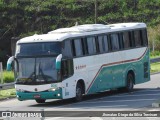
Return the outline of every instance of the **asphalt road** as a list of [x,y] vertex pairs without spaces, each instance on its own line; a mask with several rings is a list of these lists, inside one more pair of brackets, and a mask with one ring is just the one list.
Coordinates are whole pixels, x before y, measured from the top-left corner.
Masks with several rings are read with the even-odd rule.
[[[99,93],[99,94],[85,96],[83,101],[81,102],[76,103],[71,100],[72,99],[66,100],[50,100],[46,102],[48,103],[42,104],[38,104],[34,101],[28,100],[30,101],[19,101],[16,99],[9,100],[0,102],[0,111],[7,111],[5,110],[14,111],[25,111],[23,110],[30,111],[42,111],[40,110],[49,111],[140,111],[138,110],[149,111],[160,110],[160,108],[152,108],[152,103],[158,100],[160,100],[160,74],[156,74],[151,76],[151,81],[150,81],[146,83],[136,85],[135,84],[134,91],[130,93],[126,93],[122,91],[116,91],[118,90],[112,91],[108,91],[103,93]],[[103,120],[107,119],[111,120],[113,118],[106,117],[108,118],[92,117],[88,118],[87,116],[87,118],[83,118],[83,120]],[[61,117],[57,117],[52,120],[58,120],[62,120],[65,118]],[[121,120],[130,120],[130,118],[118,118]],[[140,119],[149,120],[153,118],[138,118]],[[67,118],[72,120],[76,120],[74,118]],[[49,118],[47,119],[51,120],[53,118]],[[76,118],[78,120],[82,118]],[[157,118],[152,119],[155,120],[159,118]]]

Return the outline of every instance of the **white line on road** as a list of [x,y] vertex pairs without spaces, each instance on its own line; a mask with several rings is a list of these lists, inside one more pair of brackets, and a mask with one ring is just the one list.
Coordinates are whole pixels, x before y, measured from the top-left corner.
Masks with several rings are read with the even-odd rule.
[[104,120],[102,118],[98,117],[90,117],[90,120]]
[[[64,110],[69,110],[73,111],[77,110],[82,111],[80,110],[85,109],[86,112],[87,110],[90,111],[90,109],[88,109],[92,107],[86,107],[80,106],[82,107],[74,108],[75,107],[71,108],[66,107],[68,108],[59,108],[58,106],[58,109],[59,111]],[[126,107],[129,105],[118,105],[106,106],[102,105],[104,106],[94,106],[97,108],[113,108],[122,107]],[[57,111],[57,108],[56,107],[52,108],[44,109],[47,110],[47,111],[56,109]],[[96,109],[95,108],[95,110],[96,110]],[[93,109],[93,111],[94,111],[94,110]]]
[[56,120],[64,118],[65,117],[56,117],[52,118],[46,118],[46,120]]
[[123,95],[115,96],[111,96],[115,98],[116,97],[121,97],[132,96],[136,97],[141,96],[160,96],[160,94],[140,94],[136,95],[128,94],[127,95]]
[[[85,103],[96,103],[100,102],[101,103],[114,102],[126,102],[135,101],[133,102],[138,101],[153,101],[157,99],[132,99],[130,100],[122,100],[108,101],[102,101],[88,102],[82,102]],[[79,104],[83,104],[81,103],[76,103]]]

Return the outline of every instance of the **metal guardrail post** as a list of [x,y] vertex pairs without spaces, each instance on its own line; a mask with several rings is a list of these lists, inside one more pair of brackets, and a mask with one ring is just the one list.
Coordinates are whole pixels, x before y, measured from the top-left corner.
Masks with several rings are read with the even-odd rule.
[[0,62],[0,83],[3,84],[3,69],[2,62]]

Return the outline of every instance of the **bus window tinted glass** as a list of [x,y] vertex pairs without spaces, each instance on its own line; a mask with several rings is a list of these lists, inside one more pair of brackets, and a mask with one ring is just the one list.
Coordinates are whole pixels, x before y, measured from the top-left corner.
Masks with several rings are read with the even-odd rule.
[[128,32],[124,32],[123,35],[123,39],[124,47],[125,49],[130,48],[130,46],[129,33]]
[[74,42],[75,50],[76,56],[82,56],[82,48],[81,39],[75,39]]
[[108,39],[106,35],[104,37],[104,48],[105,52],[108,52],[109,51],[108,44]]
[[94,37],[87,37],[87,41],[88,51],[89,54],[95,54],[96,52],[95,39]]
[[47,42],[45,43],[23,43],[18,45],[18,50],[16,51],[16,55],[19,56],[39,56],[44,55],[42,56],[47,55],[53,55],[57,56],[57,55],[61,54],[61,43],[59,42]]
[[103,53],[104,51],[104,45],[103,36],[98,36],[98,40],[100,53]]
[[110,36],[111,40],[112,50],[114,51],[119,50],[119,43],[118,38],[118,34],[111,34]]
[[148,44],[147,34],[147,30],[146,29],[142,29],[144,30],[141,30],[143,42],[143,46],[147,46]]
[[71,43],[70,40],[66,40],[65,42],[64,40],[62,52],[63,56],[68,57],[72,57],[71,47]]
[[140,32],[141,31],[138,30],[134,31],[135,46],[137,47],[141,46],[141,41]]

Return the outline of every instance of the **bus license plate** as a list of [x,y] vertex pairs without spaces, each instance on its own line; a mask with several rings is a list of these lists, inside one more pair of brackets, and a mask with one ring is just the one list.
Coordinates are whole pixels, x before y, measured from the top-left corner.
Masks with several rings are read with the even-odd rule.
[[35,96],[34,94],[34,98],[40,98],[41,97],[40,94],[36,94]]

